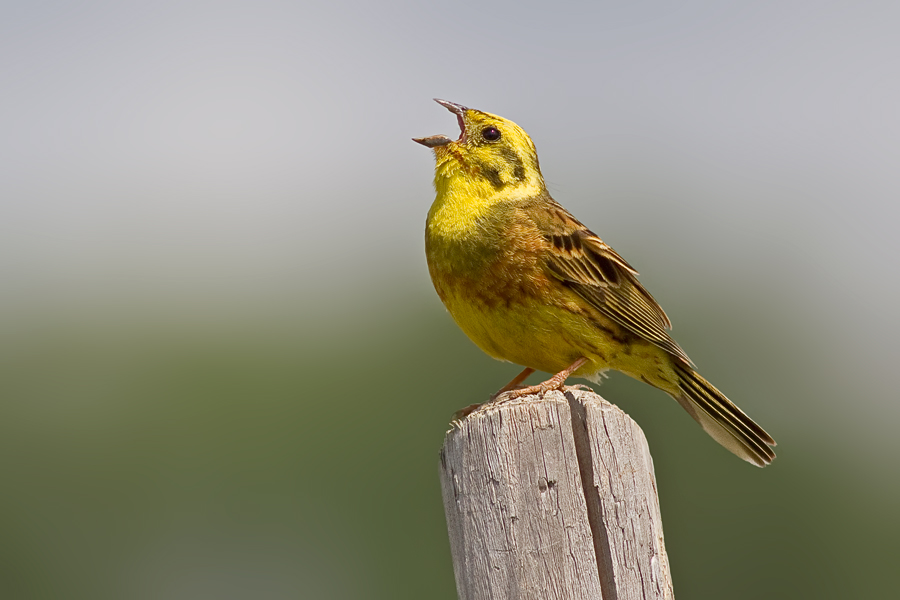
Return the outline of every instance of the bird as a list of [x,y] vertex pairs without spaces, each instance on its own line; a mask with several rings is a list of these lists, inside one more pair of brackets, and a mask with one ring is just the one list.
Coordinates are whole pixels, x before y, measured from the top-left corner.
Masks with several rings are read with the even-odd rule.
[[[436,196],[426,218],[425,246],[428,268],[435,290],[455,322],[478,347],[493,358],[521,365],[525,369],[491,397],[498,401],[563,389],[570,376],[599,382],[607,370],[616,370],[668,393],[719,444],[753,465],[764,467],[775,459],[773,438],[695,370],[693,362],[670,335],[671,321],[658,303],[638,280],[638,273],[625,259],[551,197],[544,182],[534,142],[522,128],[506,118],[444,100],[434,100],[455,115],[461,132],[456,141],[442,134],[412,139],[434,151]],[[549,379],[533,386],[520,385],[536,370],[554,374]]]

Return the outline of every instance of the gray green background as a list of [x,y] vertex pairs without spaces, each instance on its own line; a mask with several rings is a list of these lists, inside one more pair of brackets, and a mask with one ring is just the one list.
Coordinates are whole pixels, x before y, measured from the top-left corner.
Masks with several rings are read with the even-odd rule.
[[654,456],[676,592],[680,598],[877,598],[896,588],[898,479],[898,281],[897,200],[900,195],[900,8],[889,2],[546,2],[189,2],[17,2],[0,7],[0,598],[121,599],[450,599],[456,597],[438,484],[438,451],[453,411],[485,398],[518,371],[484,356],[457,330],[431,289],[423,256],[423,222],[432,197],[432,156],[409,138],[457,131],[454,117],[430,100],[437,96],[512,118],[533,135],[551,193],[631,262],[675,322],[674,334],[704,374],[774,435],[779,457],[767,470],[754,469],[718,447],[666,395],[616,375],[599,390],[642,424]]

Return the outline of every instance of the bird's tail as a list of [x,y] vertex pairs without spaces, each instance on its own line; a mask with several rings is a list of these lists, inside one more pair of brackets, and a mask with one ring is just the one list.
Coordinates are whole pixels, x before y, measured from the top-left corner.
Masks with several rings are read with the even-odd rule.
[[673,396],[681,405],[703,428],[712,437],[723,446],[739,457],[759,467],[764,467],[774,459],[775,455],[770,446],[776,445],[772,437],[711,384],[687,365],[675,360],[675,370],[679,377],[679,394]]

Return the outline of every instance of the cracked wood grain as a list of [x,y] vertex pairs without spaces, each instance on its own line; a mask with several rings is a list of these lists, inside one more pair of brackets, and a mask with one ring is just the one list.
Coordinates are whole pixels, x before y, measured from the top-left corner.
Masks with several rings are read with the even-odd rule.
[[596,600],[670,599],[674,597],[664,545],[652,460],[643,433],[627,415],[592,392],[569,390],[482,406],[449,430],[441,454],[441,481],[459,599],[464,600],[523,599]]

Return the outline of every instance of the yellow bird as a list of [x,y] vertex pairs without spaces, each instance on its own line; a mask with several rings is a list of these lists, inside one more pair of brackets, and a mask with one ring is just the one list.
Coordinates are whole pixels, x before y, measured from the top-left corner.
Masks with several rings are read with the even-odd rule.
[[[456,141],[440,134],[413,140],[435,150],[435,199],[426,220],[426,254],[431,277],[437,293],[460,328],[489,356],[524,366],[524,370],[496,394],[507,398],[562,389],[568,377],[577,376],[597,381],[608,368],[619,371],[669,393],[720,444],[749,463],[762,467],[774,460],[774,439],[693,369],[690,359],[666,331],[672,326],[663,309],[637,280],[638,271],[548,195],[540,169],[535,147],[529,136],[517,124],[495,115],[436,99],[456,116],[462,133]],[[535,369],[556,374],[537,386],[519,387]]]

